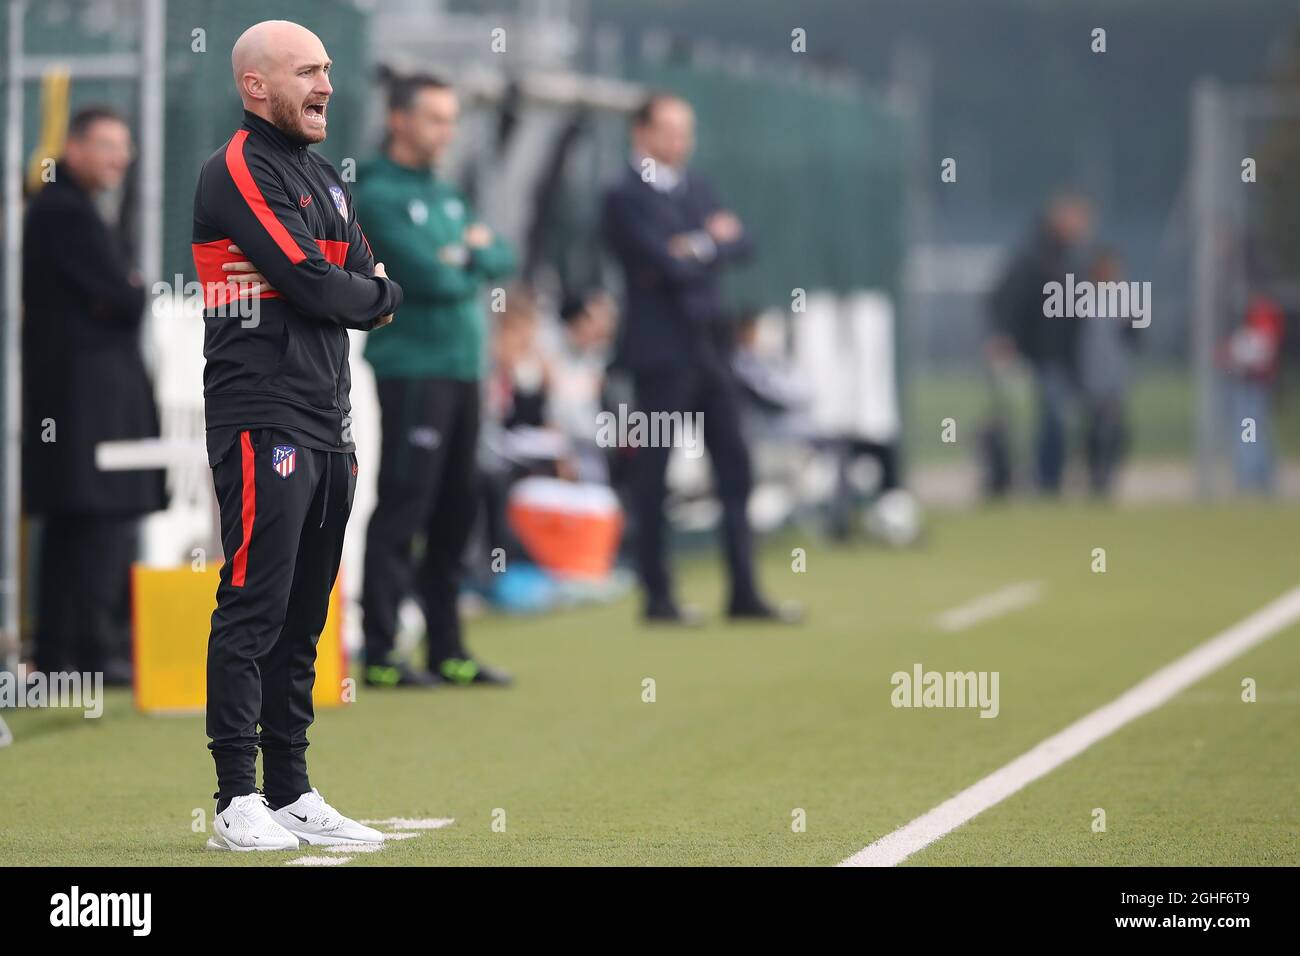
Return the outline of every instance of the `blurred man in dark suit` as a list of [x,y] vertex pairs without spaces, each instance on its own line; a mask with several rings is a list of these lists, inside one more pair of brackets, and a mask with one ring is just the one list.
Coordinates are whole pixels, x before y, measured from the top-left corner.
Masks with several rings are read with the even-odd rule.
[[107,108],[88,108],[71,119],[64,156],[55,163],[55,177],[31,200],[25,217],[23,269],[24,330],[23,335],[23,482],[26,513],[44,518],[37,584],[39,595],[35,653],[40,671],[104,671],[106,683],[129,681],[129,570],[136,553],[138,517],[164,506],[163,471],[100,472],[95,466],[95,448],[101,441],[157,437],[158,416],[138,340],[146,296],[119,234],[102,219],[93,200],[121,184],[132,157],[131,133],[122,118]]
[[[723,508],[723,534],[731,585],[728,614],[735,619],[780,619],[787,615],[764,602],[756,587],[746,506],[752,483],[749,455],[741,436],[736,387],[728,366],[718,277],[723,267],[752,253],[752,242],[738,216],[720,206],[706,180],[686,167],[694,146],[694,112],[689,104],[675,95],[657,94],[648,98],[632,117],[632,162],[621,179],[605,194],[603,230],[607,244],[623,269],[627,302],[615,363],[633,377],[638,412],[698,414]],[[678,624],[697,623],[699,614],[676,603],[668,570],[663,509],[669,448],[662,443],[636,448],[631,478],[638,570],[645,593],[645,619]]]

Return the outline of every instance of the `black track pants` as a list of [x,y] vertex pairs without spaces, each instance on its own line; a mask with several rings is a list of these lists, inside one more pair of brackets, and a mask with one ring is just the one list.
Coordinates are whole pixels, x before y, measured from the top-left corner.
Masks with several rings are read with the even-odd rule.
[[[746,509],[752,485],[751,463],[742,434],[735,385],[724,371],[708,368],[687,367],[663,374],[638,376],[635,380],[637,408],[648,416],[666,412],[700,416],[703,443],[710,457],[714,478],[714,490],[723,507],[721,529],[731,586],[731,605],[757,601],[752,555],[753,545]],[[671,449],[665,446],[637,447],[630,471],[631,501],[636,521],[635,542],[638,571],[648,603],[655,603],[674,599],[669,568],[664,505],[667,493],[666,473]]]
[[[398,607],[412,593],[420,605],[427,623],[429,668],[436,672],[443,659],[468,656],[463,644],[457,605],[465,551],[476,513],[475,460],[480,421],[479,382],[444,379],[410,380],[379,380],[377,387],[382,417],[382,446],[377,503],[367,530],[362,602],[367,664],[385,664],[394,646]],[[413,549],[418,535],[423,538],[423,555],[417,563]]]
[[213,469],[226,560],[221,569],[207,658],[207,730],[218,776],[221,799],[255,792],[255,759],[259,745],[263,753],[264,791],[273,801],[289,802],[310,789],[306,768],[307,730],[313,719],[312,693],[317,640],[326,620],[330,592],[336,579],[356,481],[354,454],[310,449],[272,430],[240,431],[236,444]]

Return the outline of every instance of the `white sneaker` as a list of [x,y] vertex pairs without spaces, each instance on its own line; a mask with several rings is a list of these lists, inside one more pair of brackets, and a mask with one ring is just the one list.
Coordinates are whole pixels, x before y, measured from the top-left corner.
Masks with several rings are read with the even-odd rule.
[[300,847],[298,839],[274,819],[263,795],[256,793],[233,798],[228,806],[214,817],[214,835],[208,839],[207,846],[212,849],[242,851],[296,850]]
[[270,812],[271,818],[306,844],[331,845],[355,843],[382,843],[384,838],[381,832],[344,816],[323,800],[316,787],[292,803]]

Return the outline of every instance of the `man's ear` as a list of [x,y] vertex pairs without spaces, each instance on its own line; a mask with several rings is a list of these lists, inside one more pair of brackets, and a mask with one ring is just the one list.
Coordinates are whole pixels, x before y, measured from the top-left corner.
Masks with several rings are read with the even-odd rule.
[[261,100],[267,98],[265,82],[259,74],[250,72],[242,75],[241,82],[244,93],[251,98]]

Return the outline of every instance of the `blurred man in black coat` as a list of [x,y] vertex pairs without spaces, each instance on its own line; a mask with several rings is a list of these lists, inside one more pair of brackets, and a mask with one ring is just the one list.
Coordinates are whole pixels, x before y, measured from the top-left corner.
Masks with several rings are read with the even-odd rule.
[[[728,614],[733,618],[774,619],[786,617],[761,599],[754,580],[751,534],[745,510],[752,483],[749,453],[741,437],[736,385],[728,365],[718,280],[722,267],[752,253],[752,243],[738,216],[720,206],[706,180],[686,167],[694,145],[694,112],[687,102],[668,93],[650,96],[633,116],[631,165],[605,196],[602,225],[606,242],[622,267],[627,301],[615,365],[632,373],[638,411],[649,415],[666,412],[700,416],[704,444],[711,458],[717,494],[723,506],[723,534],[731,586]],[[695,623],[699,615],[676,604],[667,567],[663,508],[669,447],[636,447],[630,478],[638,570],[645,593],[646,620],[670,623]]]
[[26,513],[44,518],[37,585],[39,595],[35,653],[39,670],[104,671],[107,683],[129,680],[129,570],[136,553],[138,517],[164,506],[163,471],[100,472],[95,466],[95,448],[102,441],[157,437],[159,418],[138,342],[146,294],[119,235],[99,216],[94,197],[121,184],[132,158],[131,135],[126,123],[109,109],[93,108],[80,111],[70,123],[65,154],[55,163],[55,177],[30,201],[25,218],[23,268],[23,488]]
[[1077,256],[1091,234],[1093,211],[1088,199],[1073,193],[1063,193],[1053,198],[1025,245],[1012,260],[990,298],[992,333],[985,344],[985,353],[997,382],[1003,376],[1010,361],[1018,354],[1032,365],[1037,387],[1038,420],[1035,437],[1035,478],[1038,491],[1048,494],[1060,493],[1066,463],[1068,418],[1077,396],[1079,377],[1079,321],[1045,315],[1045,286],[1051,282],[1065,283],[1067,273],[1085,271]]

